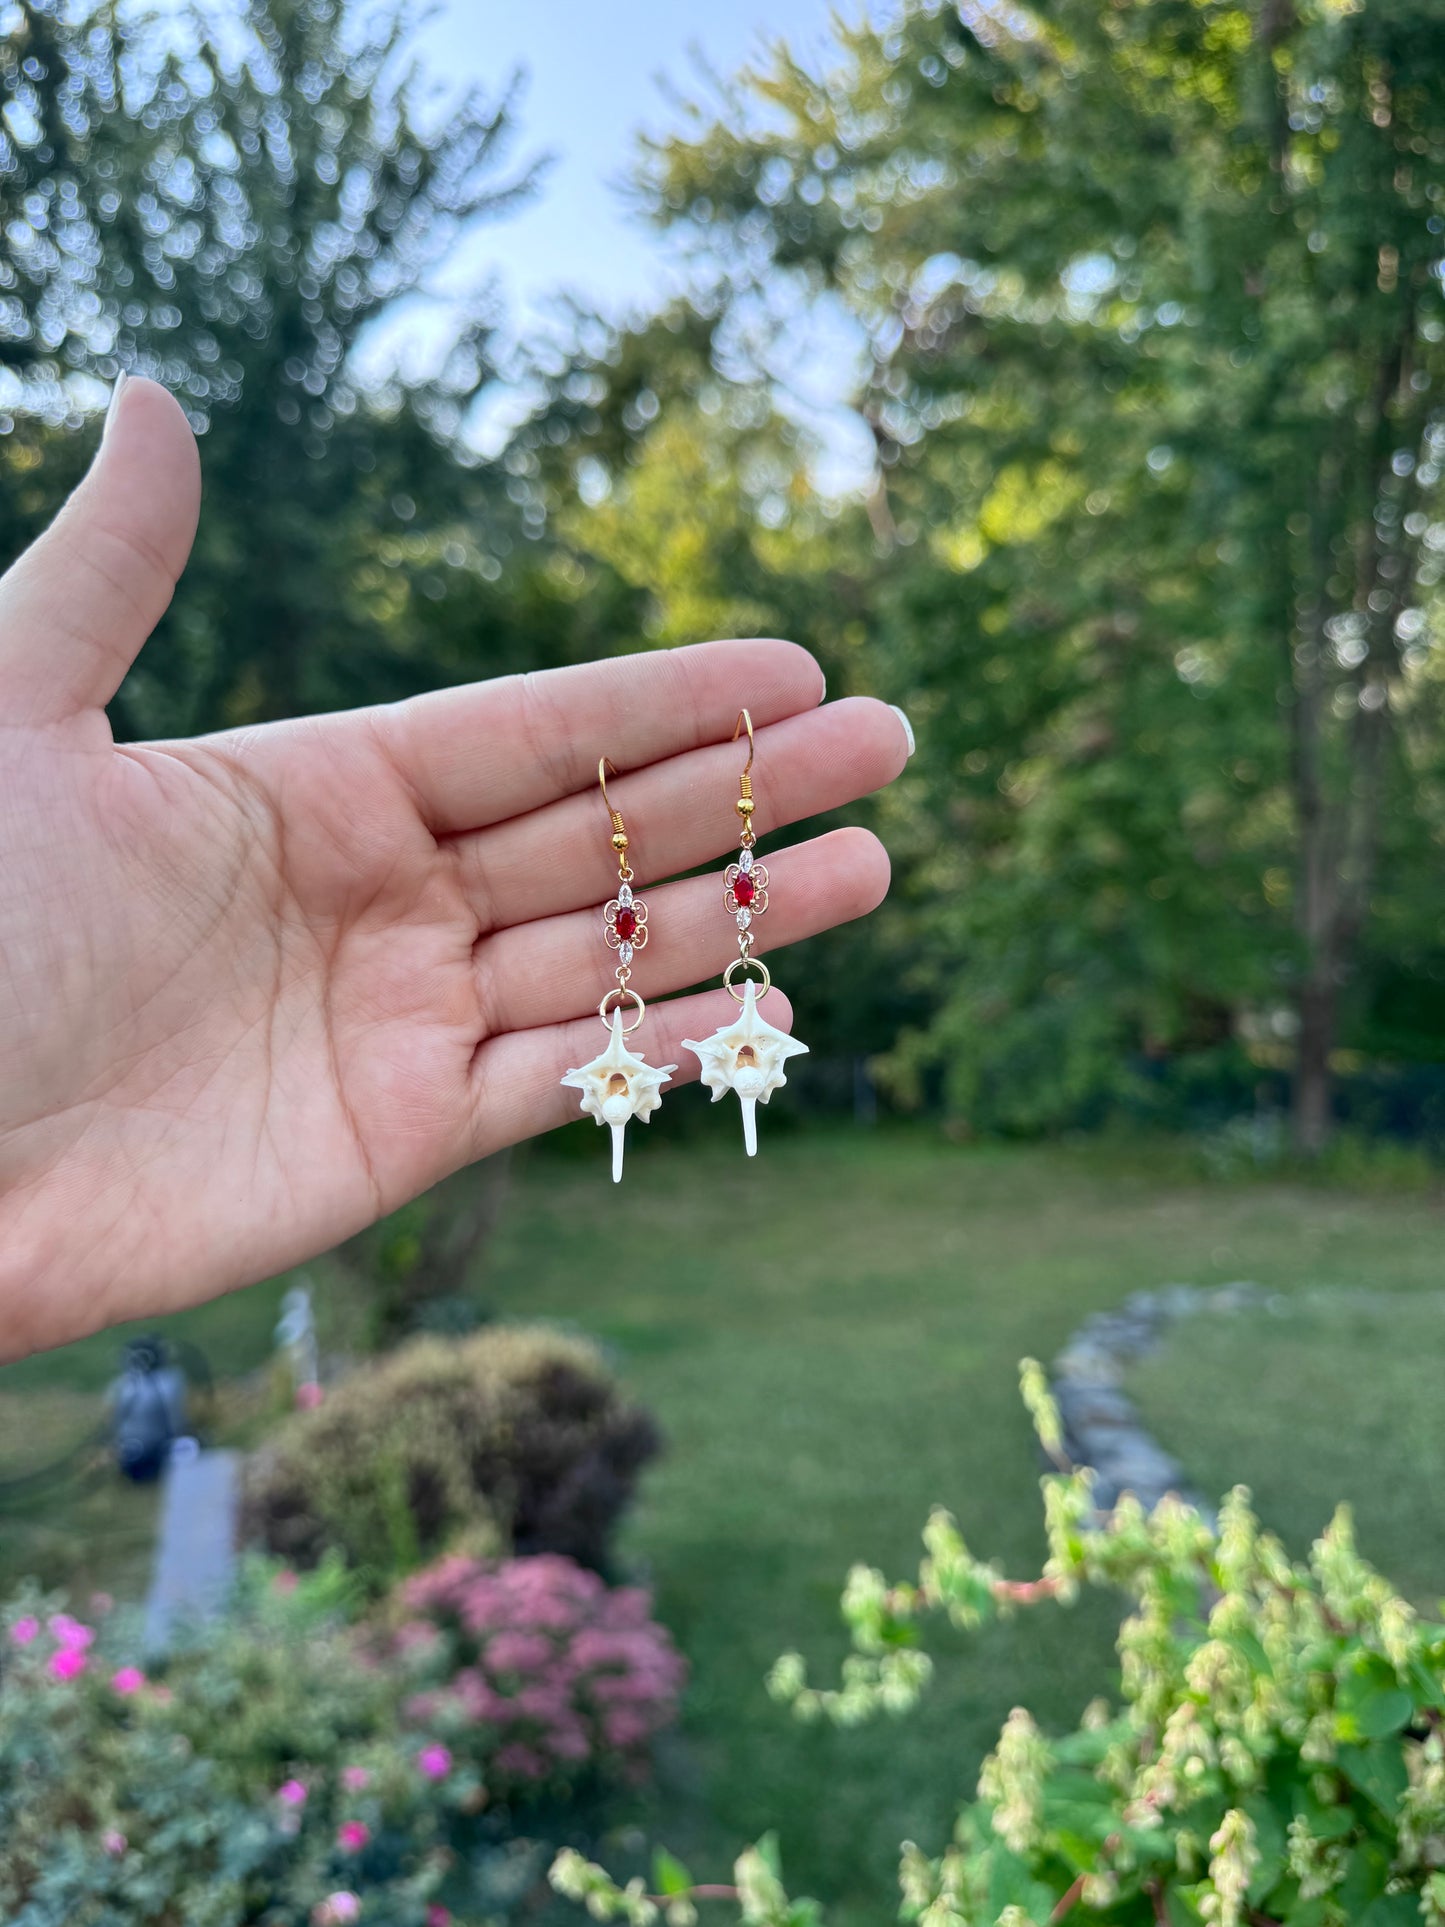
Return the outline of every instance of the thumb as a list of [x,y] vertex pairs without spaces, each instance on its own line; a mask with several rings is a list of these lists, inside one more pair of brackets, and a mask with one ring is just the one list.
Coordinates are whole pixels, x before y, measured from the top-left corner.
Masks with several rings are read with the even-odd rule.
[[0,580],[0,711],[9,723],[36,724],[56,721],[108,703],[169,602],[190,550],[198,515],[201,484],[196,443],[179,404],[156,382],[122,376],[115,387],[99,450],[86,476],[49,528]]

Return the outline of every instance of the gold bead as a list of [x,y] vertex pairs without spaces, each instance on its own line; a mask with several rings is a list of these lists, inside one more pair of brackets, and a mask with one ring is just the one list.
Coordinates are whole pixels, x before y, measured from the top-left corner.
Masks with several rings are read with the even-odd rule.
[[629,846],[629,840],[626,832],[618,830],[611,835],[611,846],[618,852],[626,851]]
[[735,804],[735,808],[740,817],[749,818],[754,812],[755,805],[753,799],[745,797],[740,797]]

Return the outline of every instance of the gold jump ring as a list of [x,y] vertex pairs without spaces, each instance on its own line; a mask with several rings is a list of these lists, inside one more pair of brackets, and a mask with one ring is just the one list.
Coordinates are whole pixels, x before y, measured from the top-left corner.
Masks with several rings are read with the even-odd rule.
[[761,972],[762,983],[756,994],[760,997],[765,995],[771,986],[771,977],[767,964],[760,959],[749,956],[742,956],[733,960],[725,971],[723,981],[731,996],[740,1003],[744,1002],[746,993],[735,988],[733,982],[734,974],[741,969],[750,966]]
[[608,1007],[614,998],[619,999],[618,1008],[623,1000],[630,999],[637,1010],[636,1019],[623,1027],[624,1034],[631,1034],[639,1027],[645,1017],[645,1004],[640,994],[630,988],[618,986],[608,990],[599,1002],[598,1013],[604,1024],[610,1027],[611,1014]]

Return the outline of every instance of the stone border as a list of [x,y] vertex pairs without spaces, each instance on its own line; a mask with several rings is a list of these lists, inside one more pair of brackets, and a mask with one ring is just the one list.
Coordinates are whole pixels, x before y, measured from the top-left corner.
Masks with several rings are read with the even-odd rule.
[[1096,1472],[1095,1494],[1099,1512],[1111,1510],[1125,1490],[1133,1493],[1147,1512],[1167,1493],[1173,1493],[1212,1518],[1213,1507],[1187,1483],[1182,1467],[1150,1434],[1121,1385],[1129,1366],[1158,1350],[1173,1327],[1187,1318],[1277,1306],[1278,1296],[1253,1283],[1243,1281],[1212,1287],[1173,1284],[1134,1292],[1119,1309],[1093,1313],[1070,1339],[1052,1366],[1052,1384],[1064,1426],[1065,1448],[1073,1462]]
[[1253,1282],[1239,1281],[1214,1287],[1174,1284],[1134,1292],[1119,1309],[1092,1313],[1070,1339],[1052,1366],[1052,1386],[1064,1427],[1066,1451],[1075,1464],[1095,1469],[1098,1512],[1110,1511],[1123,1491],[1132,1491],[1147,1511],[1171,1491],[1213,1519],[1213,1506],[1187,1484],[1182,1468],[1146,1429],[1134,1405],[1121,1388],[1127,1367],[1158,1350],[1174,1326],[1195,1316],[1261,1310],[1282,1318],[1307,1307],[1356,1306],[1376,1313],[1393,1305],[1435,1304],[1445,1315],[1445,1292],[1438,1290],[1398,1291],[1314,1286],[1288,1292],[1270,1291]]

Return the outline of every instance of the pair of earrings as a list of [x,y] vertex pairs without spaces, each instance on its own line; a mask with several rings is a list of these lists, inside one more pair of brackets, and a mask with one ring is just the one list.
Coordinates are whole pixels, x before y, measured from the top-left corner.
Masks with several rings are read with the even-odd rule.
[[[808,1051],[805,1045],[766,1022],[756,1006],[772,985],[768,966],[752,954],[754,920],[768,908],[768,871],[755,857],[756,836],[751,774],[755,744],[751,716],[741,710],[732,740],[747,728],[748,757],[734,809],[741,820],[740,851],[723,875],[723,901],[736,930],[739,953],[723,972],[723,984],[741,1007],[737,1019],[702,1041],[682,1040],[700,1060],[702,1078],[716,1102],[730,1089],[740,1098],[747,1156],[757,1155],[756,1107],[787,1081],[782,1068],[787,1058]],[[635,954],[648,942],[648,909],[633,890],[634,874],[628,862],[629,839],[622,816],[607,798],[606,778],[613,767],[605,757],[599,762],[598,779],[612,826],[611,846],[618,860],[618,891],[604,908],[604,941],[617,956],[616,983],[601,999],[597,1012],[610,1034],[607,1048],[587,1065],[567,1072],[562,1085],[581,1091],[581,1110],[611,1128],[613,1182],[622,1179],[626,1124],[635,1116],[646,1123],[661,1103],[660,1091],[678,1066],[651,1067],[625,1041],[643,1022],[646,1006],[629,982]],[[741,990],[734,980],[751,967],[760,977],[746,976]],[[635,1014],[624,1026],[622,1009],[630,1002]]]

